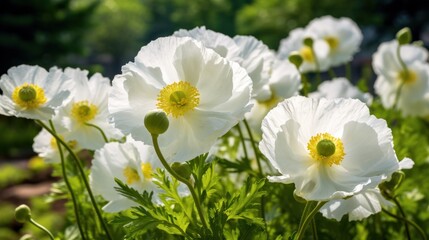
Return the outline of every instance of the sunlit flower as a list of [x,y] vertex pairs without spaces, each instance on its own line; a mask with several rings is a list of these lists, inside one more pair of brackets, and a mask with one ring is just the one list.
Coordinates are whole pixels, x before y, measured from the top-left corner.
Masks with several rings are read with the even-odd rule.
[[[350,221],[361,220],[368,217],[373,214],[379,213],[383,208],[389,207],[393,205],[390,201],[386,200],[381,193],[379,188],[377,187],[373,189],[368,189],[349,198],[343,199],[338,199],[332,200],[326,203],[320,210],[324,217],[331,219],[335,219],[339,222],[344,215],[348,214],[348,220]],[[413,167],[414,162],[410,159],[407,158],[399,162],[399,169],[409,169]]]
[[325,81],[320,84],[317,91],[309,94],[309,97],[314,98],[322,98],[322,97],[330,99],[339,98],[349,98],[358,99],[370,106],[372,102],[372,98],[371,94],[362,92],[356,87],[351,84],[350,81],[345,78],[335,78],[329,81]]
[[221,56],[238,63],[248,72],[253,84],[253,97],[257,97],[260,92],[263,91],[262,87],[267,84],[273,61],[272,53],[264,43],[251,36],[235,36],[233,39],[226,35],[207,29],[204,27],[197,27],[191,30],[186,30],[182,29],[174,33],[173,35],[179,37],[190,37],[202,43],[204,47],[212,49]]
[[351,99],[314,99],[297,96],[284,101],[268,113],[262,124],[263,138],[260,144],[261,151],[281,175],[268,178],[272,182],[295,183],[295,194],[305,199],[320,201],[348,197],[367,189],[374,188],[382,181],[389,178],[391,174],[399,168],[398,161],[393,148],[392,135],[385,121],[370,115],[368,107],[359,100]]
[[[303,62],[299,70],[303,72],[316,71],[317,69],[317,63],[319,66],[319,71],[326,71],[329,67],[328,55],[329,53],[329,46],[326,41],[321,39],[317,39],[307,31],[301,27],[296,29],[292,30],[287,38],[281,40],[278,52],[278,57],[283,60],[288,58],[291,53],[296,51],[300,54],[303,59]],[[309,46],[304,45],[304,40],[306,37],[310,37],[314,38],[313,52]]]
[[274,62],[275,56],[264,43],[251,36],[235,36],[233,39],[240,49],[240,53],[239,55],[242,59],[240,65],[245,68],[249,75],[252,81],[253,85],[253,97],[257,99],[261,99],[265,94],[261,92],[264,91],[263,87],[268,83],[272,69],[272,66]]
[[328,43],[329,47],[329,61],[331,66],[337,66],[349,62],[352,58],[354,54],[358,51],[363,38],[362,33],[357,25],[351,19],[343,17],[338,19],[331,16],[324,16],[319,18],[314,19],[307,25],[306,30],[312,34],[318,39],[323,39]]
[[163,110],[167,114],[170,123],[167,131],[159,137],[159,142],[163,152],[170,161],[186,161],[208,151],[218,138],[224,134],[239,121],[244,118],[244,114],[250,110],[251,81],[245,70],[236,63],[226,60],[210,49],[205,48],[198,42],[189,38],[166,37],[157,39],[141,49],[134,61],[122,67],[122,74],[116,76],[113,82],[113,89],[109,101],[109,108],[116,126],[126,134],[131,133],[136,140],[141,140],[147,143],[153,143],[151,138],[142,121],[148,112],[155,109]]
[[181,29],[174,32],[173,36],[178,37],[189,37],[201,42],[204,47],[211,49],[223,57],[236,62],[241,63],[242,60],[240,56],[240,48],[234,40],[230,37],[224,34],[208,29],[204,26],[200,27],[197,27],[193,29],[189,30]]
[[81,147],[93,150],[102,147],[105,143],[103,136],[97,127],[101,129],[108,139],[113,138],[120,138],[121,134],[119,130],[115,129],[108,121],[109,112],[107,108],[108,100],[108,93],[110,89],[110,80],[101,76],[100,74],[94,74],[88,81],[88,71],[78,69],[66,68],[64,73],[74,81],[75,85],[71,92],[72,98],[69,103],[59,109],[58,113],[54,118],[54,122],[58,125],[63,127],[65,131],[57,131],[64,136],[67,141],[77,141]]
[[246,118],[250,125],[253,131],[258,134],[261,134],[261,126],[262,120],[270,110],[276,106],[280,102],[284,100],[293,96],[297,95],[301,84],[301,76],[295,66],[287,60],[276,60],[273,66],[273,69],[269,81],[267,85],[268,89],[268,94],[267,98],[260,100],[251,100],[254,104],[251,111],[246,114]]
[[51,68],[48,73],[44,68],[37,66],[21,65],[9,69],[7,74],[2,74],[0,81],[0,87],[4,94],[0,96],[0,114],[25,118],[43,120],[49,120],[54,114],[57,107],[61,106],[70,94],[69,90],[71,86],[71,82],[69,78],[63,74],[61,70],[55,67]]
[[396,103],[396,107],[401,110],[403,115],[422,116],[429,116],[429,65],[426,61],[428,57],[427,51],[422,47],[411,45],[405,45],[401,46],[400,51],[401,58],[406,66],[407,70],[402,66],[398,58],[397,53],[398,41],[390,41],[380,45],[377,51],[373,56],[373,67],[377,77],[374,87],[377,94],[381,97],[382,103],[385,108],[392,108]]
[[153,174],[155,173],[157,168],[162,168],[161,162],[158,159],[152,147],[136,141],[129,140],[125,143],[112,142],[105,145],[100,149],[96,151],[92,163],[90,178],[90,183],[95,193],[100,195],[109,202],[102,209],[107,212],[116,212],[125,210],[137,204],[121,195],[113,188],[118,186],[113,179],[116,178],[138,191],[142,193],[143,191],[154,192],[153,199],[155,202],[159,202],[158,194],[160,190],[154,182]]
[[[51,163],[60,162],[60,153],[58,148],[59,144],[55,138],[47,130],[43,129],[34,137],[33,150],[37,153],[39,157],[43,158],[46,162]],[[72,150],[77,151],[80,149],[76,141],[66,141],[68,145]],[[69,153],[63,146],[62,148],[64,157],[67,157]],[[64,139],[61,135],[60,137]]]

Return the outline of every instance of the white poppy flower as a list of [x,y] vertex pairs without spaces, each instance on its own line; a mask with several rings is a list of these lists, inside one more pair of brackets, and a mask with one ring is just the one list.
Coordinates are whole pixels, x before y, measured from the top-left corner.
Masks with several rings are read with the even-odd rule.
[[4,94],[0,96],[0,114],[11,116],[21,117],[30,119],[45,120],[51,119],[55,112],[55,109],[63,104],[67,99],[70,93],[71,83],[70,79],[65,76],[60,69],[53,67],[47,72],[44,68],[37,66],[21,65],[9,69],[7,74],[2,74],[0,81],[0,87]]
[[53,120],[56,126],[62,126],[65,131],[57,130],[58,133],[63,134],[66,140],[71,141],[77,141],[82,148],[94,150],[102,147],[105,143],[103,136],[99,130],[93,126],[87,124],[95,125],[102,130],[108,139],[113,138],[119,138],[122,136],[119,130],[115,129],[108,121],[109,112],[107,108],[108,102],[108,93],[110,89],[110,80],[101,76],[100,74],[94,74],[88,81],[88,71],[79,69],[65,68],[64,73],[74,81],[74,87],[71,91],[72,99],[64,106],[59,108],[58,113]]
[[251,36],[235,36],[233,39],[240,48],[240,55],[239,55],[242,59],[241,66],[246,69],[249,75],[252,80],[253,86],[253,97],[259,100],[264,93],[261,93],[264,91],[263,87],[268,83],[272,69],[272,66],[274,62],[275,56],[266,45],[262,42]]
[[350,98],[357,99],[365,103],[369,106],[372,102],[372,98],[371,94],[362,92],[356,87],[352,85],[348,79],[344,78],[335,78],[331,80],[322,82],[318,87],[318,90],[309,94],[309,98],[322,98],[322,97],[330,99],[339,98]]
[[[61,160],[57,141],[46,129],[42,129],[36,136],[34,139],[33,148],[34,152],[38,153],[38,156],[43,158],[46,162],[53,163],[57,163]],[[68,141],[67,143],[72,150],[76,151],[80,150],[78,145],[76,141]],[[68,151],[63,147],[63,152],[65,158],[69,155]]]
[[359,100],[351,99],[314,99],[297,96],[285,100],[268,113],[262,124],[263,137],[260,143],[260,150],[269,160],[274,167],[280,172],[281,176],[268,177],[273,182],[294,183],[297,195],[307,200],[323,201],[348,197],[367,189],[374,188],[382,181],[389,178],[391,174],[399,168],[397,159],[393,147],[391,131],[384,120],[376,118],[370,114],[367,106]]
[[113,188],[118,186],[113,178],[117,178],[134,189],[142,193],[145,191],[149,192],[154,191],[154,202],[159,202],[158,194],[160,190],[153,181],[153,174],[157,168],[162,168],[161,162],[158,159],[153,148],[140,142],[129,140],[125,143],[112,142],[105,145],[100,149],[96,150],[92,164],[90,176],[90,183],[95,193],[102,196],[108,203],[102,209],[107,212],[116,212],[125,210],[137,204],[121,195]]
[[239,56],[241,51],[240,48],[234,40],[230,37],[224,34],[208,29],[204,26],[201,27],[197,27],[193,29],[189,30],[181,29],[173,33],[173,36],[178,37],[189,37],[201,42],[204,47],[208,48],[213,50],[221,56],[229,60],[241,63],[243,59]]
[[205,48],[198,42],[190,38],[165,37],[157,39],[141,49],[134,61],[122,67],[122,74],[116,76],[113,82],[113,89],[109,101],[109,109],[114,120],[115,126],[122,130],[125,134],[131,133],[134,139],[152,143],[151,136],[145,127],[143,121],[146,114],[150,111],[156,109],[162,110],[167,114],[169,121],[169,129],[159,137],[159,144],[168,161],[186,161],[208,151],[218,138],[224,134],[232,127],[244,118],[244,114],[250,110],[251,81],[245,70],[236,63],[226,60],[210,49]]
[[[287,38],[281,40],[278,52],[278,57],[282,60],[287,59],[292,52],[296,51],[300,54],[303,59],[303,63],[300,67],[300,71],[304,72],[317,71],[316,59],[319,66],[319,71],[326,71],[329,67],[328,55],[329,53],[329,46],[325,40],[315,38],[311,33],[302,28],[298,28],[293,30],[292,30]],[[303,41],[307,37],[312,37],[314,41],[313,47],[315,54],[314,54],[310,47],[304,45]]]
[[295,66],[286,59],[284,60],[279,60],[277,59],[274,64],[271,76],[267,85],[269,90],[269,94],[267,98],[259,101],[253,100],[254,105],[252,109],[249,113],[246,113],[246,118],[249,124],[254,132],[260,135],[261,133],[261,124],[263,119],[269,111],[279,103],[285,99],[289,98],[298,94],[301,83],[301,76]]
[[[397,53],[398,41],[390,41],[380,45],[377,51],[373,56],[373,66],[374,70],[378,76],[374,85],[375,91],[381,98],[384,108],[392,108],[395,104],[396,99],[397,99],[396,107],[401,110],[404,116],[422,116],[424,117],[429,115],[429,65],[426,61],[428,57],[427,51],[421,47],[410,45],[403,45],[400,49],[401,58],[407,67],[407,71],[402,67],[398,58]],[[397,95],[399,88],[401,88],[398,100]]]
[[[389,207],[394,205],[391,202],[385,199],[381,193],[379,188],[378,187],[366,190],[353,196],[349,198],[343,199],[338,199],[332,200],[326,203],[320,210],[324,217],[331,219],[335,219],[339,222],[344,215],[348,214],[348,220],[350,221],[361,220],[368,217],[381,211],[383,207]],[[399,169],[410,169],[415,163],[410,159],[406,158],[399,162]]]
[[272,64],[272,53],[264,43],[251,36],[235,36],[233,39],[226,35],[207,29],[204,27],[197,27],[191,30],[186,30],[182,29],[174,33],[173,36],[182,37],[190,37],[202,43],[204,47],[209,48],[213,50],[223,57],[227,58],[229,60],[239,63],[242,67],[246,69],[253,83],[253,97],[257,97],[263,89],[263,86],[267,84]]
[[329,44],[329,62],[333,67],[349,62],[352,58],[354,54],[358,51],[363,38],[362,33],[356,23],[351,20],[351,19],[343,17],[338,19],[331,16],[325,16],[314,19],[307,25],[306,30],[314,35],[318,39],[323,39]]

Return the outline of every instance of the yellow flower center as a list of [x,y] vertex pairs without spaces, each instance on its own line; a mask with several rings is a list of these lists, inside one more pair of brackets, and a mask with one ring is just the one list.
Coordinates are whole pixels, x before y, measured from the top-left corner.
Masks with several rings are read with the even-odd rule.
[[123,173],[126,179],[127,184],[132,184],[140,180],[139,174],[138,173],[135,169],[130,167],[131,166],[127,166],[123,171]]
[[311,137],[307,145],[307,148],[312,159],[319,161],[330,166],[334,164],[339,165],[344,158],[345,155],[342,141],[338,138],[334,137],[328,133],[320,133],[316,135]]
[[[50,144],[51,148],[54,149],[58,149],[58,143],[55,137],[51,137]],[[76,148],[77,144],[77,141],[73,140],[67,142],[67,145],[72,149]],[[58,136],[63,140],[65,139],[61,136]]]
[[89,101],[80,101],[73,104],[71,112],[72,117],[77,121],[81,123],[85,123],[93,119],[96,115],[98,111],[98,108],[94,105],[87,102]]
[[141,169],[144,177],[145,177],[146,180],[148,180],[152,179],[152,176],[153,172],[152,167],[150,163],[142,163],[141,165]]
[[314,62],[314,57],[313,52],[311,48],[307,46],[303,46],[299,51],[299,53],[304,60],[305,61],[310,62]]
[[415,82],[417,78],[417,74],[413,71],[411,71],[408,69],[407,71],[403,70],[398,73],[398,77],[399,81],[405,84],[410,84]]
[[[136,182],[140,181],[140,177],[136,169],[133,168],[129,166],[128,165],[125,169],[124,167],[123,173],[126,178],[127,185],[128,184],[132,184]],[[142,163],[141,166],[141,170],[145,179],[143,180],[148,181],[149,181],[152,179],[153,171],[152,167],[150,163]]]
[[324,39],[328,44],[330,46],[330,50],[331,52],[335,51],[338,47],[339,43],[339,41],[337,37],[329,36],[327,37],[324,38]]
[[171,114],[175,118],[179,117],[183,115],[187,112],[193,109],[199,105],[199,99],[200,95],[197,89],[189,83],[184,81],[180,81],[168,85],[161,90],[158,96],[156,106],[167,114]]
[[279,103],[281,99],[278,97],[274,95],[276,94],[272,94],[271,98],[267,100],[259,102],[259,103],[264,105],[269,109],[271,109]]
[[44,93],[44,90],[40,87],[34,84],[25,83],[15,88],[12,94],[12,100],[19,106],[24,109],[35,109],[39,107],[44,104],[47,100]]

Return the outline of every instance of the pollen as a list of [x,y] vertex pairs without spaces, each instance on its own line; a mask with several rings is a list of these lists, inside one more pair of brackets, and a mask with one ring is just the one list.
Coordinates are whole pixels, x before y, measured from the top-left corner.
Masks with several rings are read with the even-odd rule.
[[307,46],[303,46],[299,51],[299,53],[304,60],[304,61],[309,62],[314,62],[315,58],[314,57],[313,52],[311,48]]
[[141,169],[144,177],[146,181],[147,180],[151,180],[152,178],[153,171],[152,167],[150,163],[142,163],[141,165]]
[[338,48],[339,42],[338,38],[336,37],[330,36],[325,37],[324,39],[328,44],[331,50],[329,51],[333,52]]
[[80,101],[73,104],[71,112],[72,117],[77,121],[81,123],[85,123],[95,118],[96,115],[98,111],[98,109],[95,105],[90,103],[87,101]]
[[38,108],[44,104],[47,100],[45,96],[44,90],[40,87],[34,84],[25,83],[15,88],[12,94],[12,100],[20,107],[24,109],[34,109]]
[[405,70],[402,70],[402,71],[398,73],[398,78],[401,83],[408,84],[414,83],[416,81],[417,77],[416,73],[414,71],[410,71],[409,69]]
[[334,137],[328,133],[320,133],[311,137],[307,145],[307,148],[312,159],[328,165],[331,166],[334,164],[339,165],[343,160],[345,155],[342,141],[338,138]]
[[158,96],[156,106],[160,109],[164,111],[167,115],[171,114],[173,117],[177,118],[181,116],[194,109],[199,105],[200,95],[197,88],[193,87],[190,83],[184,81],[180,81],[168,85],[161,90]]
[[132,184],[141,180],[140,179],[138,172],[133,168],[129,166],[127,166],[123,171],[123,175],[125,176],[127,184]]

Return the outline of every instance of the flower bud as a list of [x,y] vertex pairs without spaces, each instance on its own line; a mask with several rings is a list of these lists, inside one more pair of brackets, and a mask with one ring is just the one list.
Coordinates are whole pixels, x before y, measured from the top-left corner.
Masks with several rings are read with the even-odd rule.
[[405,175],[402,171],[398,171],[393,173],[391,179],[388,181],[384,182],[379,185],[379,187],[383,196],[387,199],[388,199],[392,198],[394,194],[396,189],[400,186],[405,176]]
[[31,218],[31,211],[29,207],[27,205],[23,204],[19,206],[15,209],[15,218],[18,222],[23,223],[24,223],[30,220]]
[[406,28],[403,28],[396,34],[396,38],[400,45],[409,44],[411,41],[412,36],[411,31],[408,27],[404,27]]
[[162,134],[168,129],[169,125],[169,121],[167,117],[166,113],[160,110],[154,110],[147,113],[144,119],[144,124],[147,129],[151,134],[156,135]]
[[191,170],[188,164],[184,163],[174,162],[171,167],[178,175],[186,179],[189,179],[191,174]]
[[311,37],[307,37],[305,38],[304,38],[303,42],[305,46],[307,46],[311,48],[313,47],[313,43],[314,43],[313,39]]
[[291,63],[295,65],[297,69],[299,69],[303,62],[303,58],[302,57],[297,51],[293,51],[293,53],[292,51],[288,58]]

